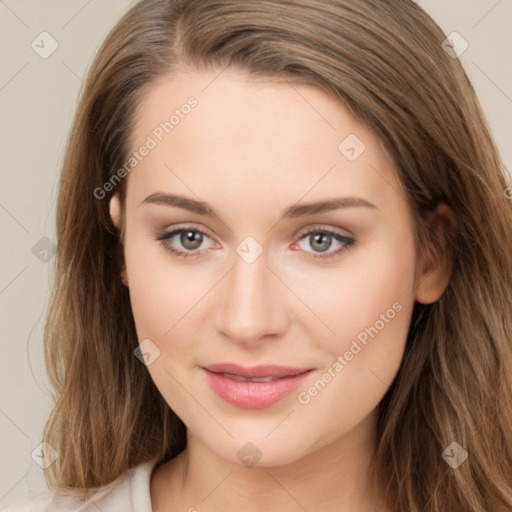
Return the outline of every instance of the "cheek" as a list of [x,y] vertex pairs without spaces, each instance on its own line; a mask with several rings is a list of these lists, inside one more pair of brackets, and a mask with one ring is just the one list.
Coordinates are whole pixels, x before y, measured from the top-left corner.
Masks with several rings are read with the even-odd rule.
[[335,334],[330,338],[340,340],[336,347],[338,349],[358,335],[376,324],[380,332],[407,332],[408,324],[407,312],[412,308],[414,301],[413,289],[414,285],[415,260],[416,256],[413,238],[409,232],[395,234],[387,232],[362,245],[341,264],[338,270],[331,272],[323,290],[314,292],[312,302],[318,304],[323,317]]
[[305,423],[313,427],[315,417],[323,417],[327,427],[316,441],[320,446],[329,439],[336,439],[341,432],[348,431],[369,414],[379,404],[398,372],[403,356],[414,303],[413,295],[409,292],[413,282],[414,252],[411,246],[401,246],[401,251],[391,250],[382,252],[378,261],[371,265],[369,259],[358,274],[352,273],[345,281],[346,289],[338,293],[336,305],[330,305],[328,321],[336,334],[317,339],[316,347],[322,347],[324,355],[322,367],[311,381],[305,385],[299,398]]
[[326,321],[335,333],[319,342],[329,355],[322,370],[336,376],[329,385],[330,390],[321,397],[317,405],[328,407],[329,400],[338,400],[342,394],[345,404],[340,415],[349,410],[368,412],[379,402],[387,388],[392,382],[399,368],[402,359],[414,304],[413,290],[415,263],[415,250],[412,236],[408,232],[394,236],[388,234],[367,245],[341,273],[338,281],[331,284],[331,298],[324,312]]
[[188,310],[198,301],[208,288],[205,280],[205,276],[198,273],[188,272],[182,267],[171,262],[172,256],[167,254],[159,242],[149,239],[147,234],[139,233],[135,230],[126,234],[125,258],[131,305],[139,338],[152,336],[161,340],[168,339],[164,336],[186,315]]

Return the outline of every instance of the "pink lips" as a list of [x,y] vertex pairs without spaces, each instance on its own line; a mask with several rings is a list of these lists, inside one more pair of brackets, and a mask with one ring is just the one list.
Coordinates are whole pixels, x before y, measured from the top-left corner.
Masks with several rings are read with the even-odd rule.
[[249,368],[234,364],[226,363],[206,366],[202,368],[206,375],[209,384],[213,391],[224,400],[238,407],[248,409],[261,409],[276,403],[299,387],[305,379],[313,370],[271,365],[262,365]]

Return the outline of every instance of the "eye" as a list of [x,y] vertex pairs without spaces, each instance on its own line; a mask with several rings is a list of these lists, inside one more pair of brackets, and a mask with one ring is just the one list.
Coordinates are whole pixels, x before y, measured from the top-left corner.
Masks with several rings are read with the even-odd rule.
[[[156,236],[155,239],[161,242],[165,250],[179,257],[186,258],[191,258],[201,257],[204,253],[210,251],[207,249],[197,250],[202,244],[205,238],[210,238],[205,231],[197,228],[184,228],[182,227],[167,233],[165,232]],[[168,241],[173,241],[175,238],[173,245],[180,244],[185,250],[176,249],[169,244]]]
[[[185,227],[179,227],[169,232],[164,232],[156,235],[155,239],[161,243],[166,251],[176,256],[183,258],[198,258],[209,252],[210,248],[198,250],[204,242],[206,238],[211,239],[207,233],[199,228]],[[356,242],[354,239],[335,231],[319,227],[315,227],[301,234],[299,242],[291,246],[294,251],[305,239],[314,250],[308,257],[328,259],[339,255],[345,251]],[[329,251],[334,243],[340,245],[335,251]],[[176,245],[181,246],[184,250],[175,248]],[[305,252],[309,252],[305,248]]]
[[[356,241],[352,238],[337,232],[319,227],[315,227],[302,234],[299,243],[292,246],[292,249],[300,245],[300,242],[306,241],[307,244],[314,249],[314,253],[309,256],[313,258],[323,258],[325,259],[332,258],[339,255],[349,249]],[[334,242],[340,246],[337,249],[329,252]]]

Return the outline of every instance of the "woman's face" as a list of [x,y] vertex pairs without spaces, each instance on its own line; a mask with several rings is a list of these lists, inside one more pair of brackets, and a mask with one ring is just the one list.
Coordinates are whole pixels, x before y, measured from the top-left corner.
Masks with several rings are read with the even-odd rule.
[[415,249],[411,217],[391,165],[381,149],[378,139],[340,104],[316,88],[275,81],[250,80],[230,70],[219,73],[183,74],[159,82],[148,92],[140,108],[133,139],[137,162],[127,179],[125,251],[126,275],[139,342],[150,374],[166,401],[202,445],[231,462],[245,463],[250,460],[269,466],[289,463],[362,431],[376,419],[376,408],[395,377],[403,355],[415,297]]

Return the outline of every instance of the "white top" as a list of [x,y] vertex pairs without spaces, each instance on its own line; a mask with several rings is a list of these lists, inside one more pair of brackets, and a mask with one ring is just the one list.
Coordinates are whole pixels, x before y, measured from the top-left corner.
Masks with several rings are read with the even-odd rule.
[[150,493],[150,478],[157,461],[156,458],[128,470],[111,483],[97,489],[88,500],[82,500],[74,490],[61,488],[50,490],[35,496],[18,501],[1,510],[0,512],[98,512],[98,510],[105,512],[152,512]]

